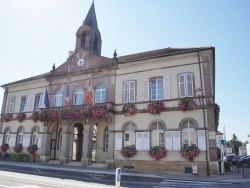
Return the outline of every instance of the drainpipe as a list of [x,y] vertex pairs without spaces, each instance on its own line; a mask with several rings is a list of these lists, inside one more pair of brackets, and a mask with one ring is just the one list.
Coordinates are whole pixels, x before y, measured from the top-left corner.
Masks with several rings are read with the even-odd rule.
[[203,87],[203,83],[201,69],[200,54],[198,50],[199,69],[200,75],[200,81],[201,87],[202,93],[201,91],[202,98],[201,102],[202,100],[203,119],[204,123],[205,136],[206,144],[206,164],[207,172],[207,176],[210,176],[210,168],[208,162],[208,148],[207,144],[208,146],[207,141],[208,143],[207,138],[207,131],[206,124],[205,115],[204,102]]

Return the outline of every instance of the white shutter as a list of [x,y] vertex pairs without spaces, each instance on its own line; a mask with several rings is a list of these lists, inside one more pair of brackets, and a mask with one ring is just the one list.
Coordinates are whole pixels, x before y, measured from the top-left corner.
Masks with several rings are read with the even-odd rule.
[[167,150],[173,150],[173,144],[172,131],[165,131],[165,146]]
[[23,137],[24,137],[23,142],[23,147],[28,147],[30,144],[30,134],[24,134]]
[[45,99],[45,93],[43,93],[41,99],[42,100],[41,103],[42,104],[40,108],[45,108],[44,97]]
[[26,97],[25,106],[24,112],[28,112],[30,108],[30,104],[31,96],[30,95]]
[[198,147],[201,151],[205,151],[206,149],[206,141],[205,137],[206,139],[205,134],[205,130],[199,130],[197,131],[198,137]]
[[143,141],[142,138],[142,134],[144,133],[140,132],[136,132],[136,149],[138,150],[142,150]]
[[122,148],[122,133],[116,133],[116,150],[121,150]]
[[187,97],[193,97],[194,96],[193,85],[193,79],[192,74],[187,74],[186,77],[186,82],[187,86],[186,84],[187,92]]
[[37,147],[40,148],[41,148],[42,144],[42,134],[39,134],[37,135],[38,139]]
[[163,79],[164,94],[164,99],[170,99],[170,80],[169,76],[165,76]]
[[185,75],[179,75],[179,92],[180,98],[185,97],[186,97],[185,90]]
[[144,79],[143,84],[143,101],[148,101],[149,99],[149,80],[148,79]]
[[17,100],[17,102],[15,106],[15,112],[18,112],[16,113],[20,112],[20,111],[21,97],[18,97]]
[[123,91],[124,92],[123,96],[124,94],[123,98],[124,96],[123,102],[126,103],[128,102],[128,90],[129,84],[128,86],[129,83],[128,82],[124,82],[124,86]]
[[173,149],[174,151],[178,151],[181,150],[181,144],[180,131],[173,131]]
[[9,145],[10,147],[14,147],[15,145],[16,138],[16,134],[10,134],[10,138]]
[[130,81],[129,84],[129,102],[135,102],[135,81]]
[[33,111],[34,109],[35,95],[31,95],[30,102],[29,111]]
[[142,145],[143,145],[142,149],[145,150],[149,150],[150,148],[149,144],[150,140],[149,141],[150,136],[149,138],[149,132],[143,132],[143,140]]
[[4,134],[0,134],[0,145],[2,145],[3,139]]

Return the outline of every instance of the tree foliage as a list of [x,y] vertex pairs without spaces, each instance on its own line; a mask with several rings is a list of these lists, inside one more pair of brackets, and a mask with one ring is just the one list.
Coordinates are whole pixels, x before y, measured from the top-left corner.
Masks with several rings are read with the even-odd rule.
[[220,107],[216,102],[214,105],[214,112],[215,124],[216,130],[218,130],[219,122],[220,108]]
[[236,138],[238,137],[234,134],[233,133],[233,138],[229,141],[226,142],[227,147],[231,147],[232,148],[232,152],[234,153],[239,152],[239,147],[243,145],[243,143]]

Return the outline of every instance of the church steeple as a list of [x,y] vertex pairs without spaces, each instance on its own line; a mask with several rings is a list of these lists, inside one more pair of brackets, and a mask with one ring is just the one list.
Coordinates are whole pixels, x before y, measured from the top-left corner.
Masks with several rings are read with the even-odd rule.
[[101,55],[101,45],[102,41],[101,39],[101,35],[98,28],[95,10],[94,1],[93,2],[84,20],[82,25],[78,30],[76,34],[76,44],[75,51],[82,49],[86,51],[90,51],[96,54]]

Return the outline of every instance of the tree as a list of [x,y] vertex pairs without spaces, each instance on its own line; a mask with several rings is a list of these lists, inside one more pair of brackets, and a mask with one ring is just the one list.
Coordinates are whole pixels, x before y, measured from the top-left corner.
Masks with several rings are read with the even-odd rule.
[[228,140],[226,144],[227,146],[232,148],[232,152],[234,153],[239,152],[239,147],[243,145],[243,143],[236,138],[238,137],[234,134],[233,133],[233,137],[229,142]]

